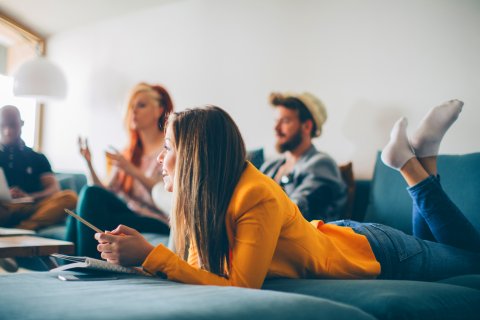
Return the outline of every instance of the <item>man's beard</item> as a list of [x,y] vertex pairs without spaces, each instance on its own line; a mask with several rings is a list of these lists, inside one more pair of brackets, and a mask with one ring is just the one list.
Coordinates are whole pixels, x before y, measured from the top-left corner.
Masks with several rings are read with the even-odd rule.
[[276,146],[276,150],[280,153],[283,153],[287,151],[291,151],[296,149],[302,142],[302,135],[301,130],[298,130],[289,140],[283,143],[281,143],[277,142],[275,148]]

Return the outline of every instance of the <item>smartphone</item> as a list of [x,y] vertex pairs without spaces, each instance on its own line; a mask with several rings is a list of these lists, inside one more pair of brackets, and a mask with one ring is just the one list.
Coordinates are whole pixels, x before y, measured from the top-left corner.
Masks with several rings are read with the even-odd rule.
[[113,280],[118,279],[118,277],[110,275],[72,275],[60,274],[57,278],[63,281],[98,281]]

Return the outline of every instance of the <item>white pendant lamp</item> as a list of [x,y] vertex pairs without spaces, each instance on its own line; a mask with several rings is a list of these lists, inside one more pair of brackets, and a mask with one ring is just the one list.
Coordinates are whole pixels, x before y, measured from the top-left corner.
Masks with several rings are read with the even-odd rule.
[[67,89],[67,85],[66,78],[60,68],[44,57],[38,56],[21,65],[14,74],[14,81],[13,92],[15,96],[35,98],[41,102],[58,99],[63,99],[66,97]]

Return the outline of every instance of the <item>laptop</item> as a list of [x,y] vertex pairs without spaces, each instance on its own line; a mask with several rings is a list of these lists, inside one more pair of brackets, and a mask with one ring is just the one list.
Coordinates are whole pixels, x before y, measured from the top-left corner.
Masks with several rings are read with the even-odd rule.
[[10,189],[5,176],[3,168],[0,167],[0,202],[7,203],[33,203],[34,201],[32,197],[25,197],[17,198],[13,199],[10,193]]

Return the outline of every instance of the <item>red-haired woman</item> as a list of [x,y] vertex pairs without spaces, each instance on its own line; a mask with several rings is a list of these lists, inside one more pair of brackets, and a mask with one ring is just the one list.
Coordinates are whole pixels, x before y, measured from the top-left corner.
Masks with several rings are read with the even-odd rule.
[[[105,184],[99,179],[93,167],[87,141],[79,138],[80,152],[87,162],[92,181],[94,185],[85,187],[80,193],[77,209],[77,213],[84,218],[103,230],[110,230],[114,228],[120,223],[136,226],[140,231],[146,232],[169,233],[168,219],[165,214],[156,208],[151,195],[152,188],[161,180],[161,169],[156,160],[164,145],[164,127],[167,116],[173,109],[172,101],[167,91],[162,86],[140,83],[133,88],[128,103],[127,111],[125,117],[125,124],[129,134],[129,143],[122,153],[113,149],[105,154],[113,167],[109,181]],[[77,250],[77,254],[86,256],[99,257],[93,231],[71,218],[67,221],[67,240],[75,242]]]

